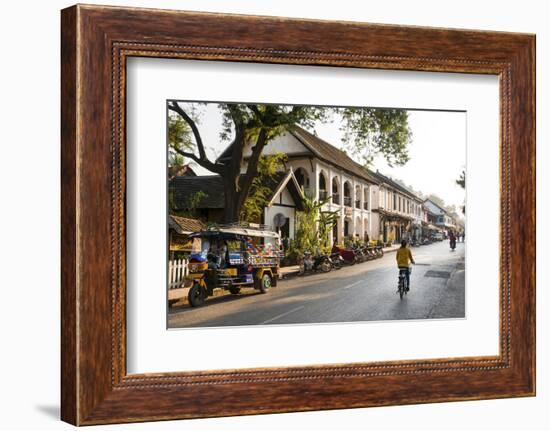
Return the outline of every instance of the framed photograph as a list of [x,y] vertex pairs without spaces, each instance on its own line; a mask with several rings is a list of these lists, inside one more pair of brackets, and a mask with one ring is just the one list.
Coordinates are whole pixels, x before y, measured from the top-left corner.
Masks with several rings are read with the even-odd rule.
[[83,425],[529,396],[535,395],[535,39],[534,35],[204,13],[78,5],[62,11],[62,347],[62,420]]

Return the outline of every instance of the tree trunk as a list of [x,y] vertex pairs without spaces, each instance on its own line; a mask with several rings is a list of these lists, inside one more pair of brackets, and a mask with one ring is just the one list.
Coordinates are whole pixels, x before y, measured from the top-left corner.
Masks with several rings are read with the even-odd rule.
[[225,223],[231,223],[238,222],[240,214],[239,196],[240,192],[237,192],[235,183],[231,181],[224,181],[224,200],[225,204],[224,213],[222,221]]
[[257,174],[259,159],[267,141],[265,130],[261,130],[257,139],[256,143],[251,149],[251,154],[248,160],[248,165],[245,173],[241,175],[241,170],[245,146],[245,139],[244,128],[236,127],[236,136],[233,145],[232,157],[223,174],[225,210],[223,220],[224,223],[231,223],[240,221],[240,212],[248,196],[253,181]]

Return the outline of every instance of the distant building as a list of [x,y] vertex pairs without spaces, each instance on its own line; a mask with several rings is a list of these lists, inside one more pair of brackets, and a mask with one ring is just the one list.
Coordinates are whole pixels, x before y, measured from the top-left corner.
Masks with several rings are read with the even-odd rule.
[[429,199],[427,199],[424,204],[428,211],[430,222],[439,228],[443,231],[447,233],[451,231],[455,231],[457,226],[453,215],[436,203]]
[[386,243],[397,243],[404,239],[411,240],[413,237],[420,238],[422,231],[422,222],[423,216],[422,199],[406,187],[401,184],[377,171],[371,173],[378,181],[378,185],[375,190],[376,197],[373,202],[373,209],[374,219],[373,231],[378,239]]

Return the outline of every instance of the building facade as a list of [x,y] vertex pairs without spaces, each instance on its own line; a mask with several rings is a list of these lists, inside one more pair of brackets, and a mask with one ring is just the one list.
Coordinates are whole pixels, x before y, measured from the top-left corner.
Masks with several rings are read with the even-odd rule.
[[424,205],[427,209],[429,216],[430,222],[434,225],[438,227],[446,236],[452,231],[456,233],[457,227],[455,218],[457,216],[449,212],[436,203],[429,199],[424,201]]
[[373,233],[377,239],[385,243],[397,243],[404,239],[409,240],[414,238],[419,239],[422,234],[422,221],[425,215],[422,205],[422,199],[404,186],[379,172],[372,173],[378,180],[378,185],[375,192],[375,196],[373,207],[374,220],[373,227]]
[[[286,160],[280,172],[269,186],[272,192],[259,222],[280,233],[283,239],[294,239],[297,226],[296,219],[297,211],[303,210],[303,195],[322,203],[322,211],[337,213],[337,220],[329,239],[331,244],[345,245],[346,240],[378,240],[386,244],[432,236],[437,231],[447,232],[456,228],[456,222],[452,215],[430,200],[425,200],[401,183],[376,171],[369,170],[352,159],[344,152],[302,128],[297,127],[269,141],[263,150],[263,155],[286,154]],[[190,176],[173,178],[170,182],[176,207],[184,207],[193,194],[204,191],[204,197],[195,209],[204,221],[213,222],[221,221],[224,209],[223,177],[215,176]],[[248,144],[243,151],[242,174],[246,172],[252,144]],[[218,163],[227,163],[233,151],[230,145],[218,158]]]
[[[283,153],[287,155],[286,169],[291,169],[298,183],[306,196],[319,201],[326,201],[322,208],[325,211],[338,212],[338,218],[330,239],[333,244],[343,244],[345,238],[351,239],[356,238],[363,240],[371,238],[373,226],[371,205],[374,189],[377,185],[375,178],[361,165],[352,160],[345,152],[338,149],[325,141],[301,128],[297,128],[293,131],[285,133],[269,142],[264,149],[263,154],[272,154]],[[271,211],[267,211],[264,223],[273,226],[282,217]],[[251,153],[250,146],[244,150],[245,162]],[[231,152],[228,148],[220,157],[221,162]],[[280,214],[286,217],[292,210],[289,208]],[[289,238],[295,238],[292,228],[289,233]],[[244,163],[243,172],[247,169]]]

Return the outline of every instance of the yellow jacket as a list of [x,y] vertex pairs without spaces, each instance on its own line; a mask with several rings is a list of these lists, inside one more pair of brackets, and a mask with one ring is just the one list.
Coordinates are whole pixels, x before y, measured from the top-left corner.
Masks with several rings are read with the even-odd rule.
[[397,250],[396,254],[397,266],[400,267],[409,267],[410,263],[414,262],[411,251],[408,247],[401,247]]

